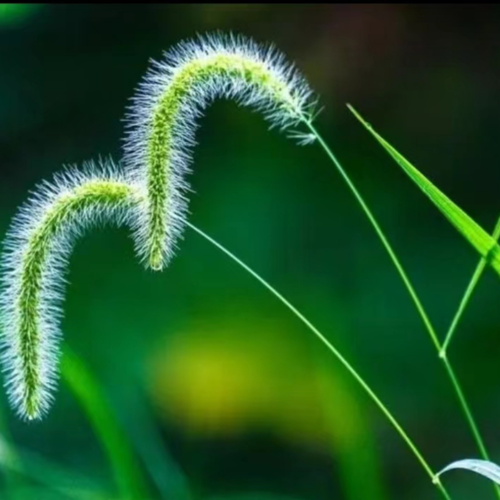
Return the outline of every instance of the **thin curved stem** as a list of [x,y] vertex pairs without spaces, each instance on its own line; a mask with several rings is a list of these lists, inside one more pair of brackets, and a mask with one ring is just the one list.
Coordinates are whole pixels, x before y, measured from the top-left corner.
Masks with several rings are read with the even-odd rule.
[[[488,452],[478,426],[476,422],[460,384],[451,364],[448,359],[445,351],[444,353],[440,353],[440,357],[443,363],[454,388],[460,404],[471,431],[476,444],[481,455],[484,460],[490,460]],[[492,484],[496,495],[500,500],[500,488],[497,484]]]
[[451,380],[454,386],[463,409],[476,441],[478,447],[480,451],[482,456],[487,460],[489,460],[489,456],[479,431],[464,395],[457,378],[451,365],[449,361],[446,356],[443,359],[444,364]]
[[[487,261],[481,257],[476,267],[448,330],[439,355],[443,362],[453,384],[464,413],[466,417],[479,450],[483,459],[490,460],[489,455],[476,422],[461,387],[448,358],[447,350],[450,344],[452,338],[476,287],[487,265]],[[496,223],[492,237],[496,242],[500,236],[500,217]],[[500,486],[494,485],[497,497],[500,499]]]
[[[448,330],[440,352],[440,356],[445,356],[452,338],[475,289],[487,265],[486,259],[480,258],[462,299]],[[492,237],[496,242],[500,237],[500,217],[495,226]]]
[[[450,379],[454,387],[461,406],[472,433],[477,446],[483,459],[486,460],[490,460],[489,455],[480,432],[468,403],[450,362],[447,357],[446,353],[441,357]],[[493,484],[497,497],[500,498],[500,488],[497,484]]]
[[[342,166],[325,141],[310,121],[304,118],[304,122],[329,158],[335,166],[359,203],[362,209],[369,220],[382,243],[402,280],[414,304],[446,370],[474,439],[483,458],[488,459],[488,455],[485,445],[466,398],[450,362],[446,356],[446,346],[450,341],[454,331],[486,264],[482,258],[475,272],[446,337],[444,344],[442,345],[420,299],[407,274],[375,217],[359,192]],[[497,239],[500,235],[500,219],[494,232],[498,232]],[[498,497],[500,500],[500,488],[495,488]]]
[[311,131],[324,151],[335,166],[355,197],[374,229],[382,243],[402,280],[419,314],[434,345],[439,353],[441,346],[437,334],[404,268],[372,212],[356,187],[338,160],[322,137],[310,121],[306,120],[304,122]]
[[449,495],[417,447],[390,411],[356,370],[346,359],[318,329],[294,306],[270,284],[256,272],[231,252],[215,240],[194,225],[187,223],[190,228],[220,250],[247,272],[270,292],[302,322],[334,355],[337,359],[363,389],[378,407],[396,431],[404,441],[433,482],[441,492],[446,499],[450,500]]

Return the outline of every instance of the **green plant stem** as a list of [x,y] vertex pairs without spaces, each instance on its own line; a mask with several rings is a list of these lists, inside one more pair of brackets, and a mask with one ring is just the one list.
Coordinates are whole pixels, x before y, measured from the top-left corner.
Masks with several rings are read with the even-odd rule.
[[417,447],[389,410],[356,370],[330,342],[304,315],[273,287],[256,272],[222,245],[194,225],[187,223],[190,228],[224,253],[247,272],[270,292],[300,320],[331,352],[369,396],[378,407],[393,427],[410,449],[418,461],[442,494],[448,500],[450,499],[449,495]]
[[486,449],[479,431],[464,395],[453,369],[446,356],[443,356],[443,361],[450,378],[455,388],[456,392],[461,404],[476,441],[478,447],[482,455],[485,460],[489,460],[488,453]]
[[[440,352],[440,358],[443,363],[454,388],[463,412],[471,430],[474,439],[481,455],[484,460],[490,460],[489,455],[478,427],[469,405],[466,399],[457,377],[447,356],[446,352]],[[494,482],[493,486],[497,497],[500,499],[500,487]]]
[[363,211],[369,220],[387,252],[406,288],[424,324],[433,344],[439,353],[441,346],[437,334],[407,274],[388,240],[375,217],[362,196],[338,160],[322,137],[310,121],[304,119],[304,122],[310,130],[322,148],[339,172],[360,205]]
[[[467,306],[486,267],[487,263],[486,259],[480,258],[469,283],[459,305],[448,330],[439,355],[443,362],[456,391],[458,398],[473,434],[475,440],[483,459],[490,460],[489,455],[478,427],[452,367],[448,359],[447,349]],[[500,236],[500,217],[496,223],[492,237],[496,242]],[[500,488],[496,483],[494,485],[497,497],[500,499]]]
[[[464,295],[455,314],[445,337],[440,353],[441,356],[445,356],[450,343],[453,336],[474,291],[487,265],[487,260],[482,257],[479,261],[468,285]],[[496,242],[500,237],[500,217],[495,226],[492,237]]]
[[[465,417],[477,446],[483,458],[489,460],[485,445],[466,398],[452,367],[445,350],[462,315],[483,270],[487,262],[482,258],[468,287],[446,337],[445,343],[441,346],[434,328],[409,278],[372,212],[338,160],[322,137],[309,120],[303,120],[335,166],[353,193],[375,230],[398,272],[417,310],[445,368],[456,394]],[[494,232],[500,234],[500,220]],[[500,500],[500,488],[496,487],[496,494]]]
[[147,487],[139,471],[139,467],[131,451],[127,445],[125,435],[121,431],[107,402],[92,374],[81,359],[66,347],[63,353],[61,368],[64,381],[69,387],[86,413],[93,427],[103,444],[113,470],[115,478],[121,492],[121,498],[128,500],[145,500],[150,498]]

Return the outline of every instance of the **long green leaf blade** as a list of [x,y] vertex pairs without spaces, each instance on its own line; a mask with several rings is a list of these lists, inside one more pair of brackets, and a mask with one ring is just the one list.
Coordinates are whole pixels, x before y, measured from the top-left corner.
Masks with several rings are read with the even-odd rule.
[[382,137],[377,133],[369,123],[365,121],[357,111],[350,105],[347,105],[349,109],[361,123],[407,174],[428,197],[443,214],[493,268],[500,274],[500,248],[492,237],[485,231],[469,216],[430,181],[415,167]]
[[70,349],[66,346],[62,359],[61,368],[64,381],[71,390],[90,421],[106,452],[115,475],[116,481],[121,490],[121,498],[128,500],[144,500],[150,498],[147,486],[134,456],[123,433],[116,420],[98,383],[84,362]]

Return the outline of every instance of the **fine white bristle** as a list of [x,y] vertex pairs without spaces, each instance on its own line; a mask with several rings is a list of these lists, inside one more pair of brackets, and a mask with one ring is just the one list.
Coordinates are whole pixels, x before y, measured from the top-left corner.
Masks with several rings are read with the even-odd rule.
[[[22,278],[24,264],[29,257],[30,242],[44,220],[56,204],[82,186],[91,184],[95,181],[109,181],[119,184],[125,184],[123,176],[111,160],[97,164],[88,162],[81,171],[73,167],[55,175],[52,182],[42,182],[35,190],[31,197],[19,210],[13,221],[4,242],[1,269],[0,315],[2,335],[1,340],[1,356],[6,387],[10,402],[21,417],[30,419],[34,417],[26,411],[28,390],[25,384],[23,351],[28,349],[21,345],[20,326],[23,312],[20,308],[19,300],[24,283]],[[36,345],[30,346],[37,359],[38,377],[36,398],[39,402],[39,416],[43,415],[49,408],[56,385],[58,371],[60,328],[67,262],[75,241],[86,229],[103,223],[130,224],[136,216],[131,205],[101,204],[87,207],[67,216],[56,232],[51,237],[49,250],[41,266],[41,273],[37,317],[39,336]]]
[[[287,62],[282,54],[271,45],[262,46],[243,36],[217,34],[208,36],[201,36],[191,41],[184,42],[166,53],[161,61],[152,63],[132,100],[126,119],[127,132],[124,145],[124,161],[129,179],[145,187],[151,182],[150,161],[150,143],[153,130],[153,118],[162,104],[162,100],[170,88],[175,85],[188,67],[194,63],[202,66],[221,56],[233,56],[235,70],[221,73],[213,72],[183,90],[182,102],[177,111],[170,133],[169,151],[164,166],[167,178],[166,193],[163,209],[165,223],[163,243],[163,267],[167,265],[177,246],[177,241],[183,232],[188,211],[187,193],[191,190],[186,177],[190,170],[197,123],[205,108],[216,98],[228,99],[261,113],[269,122],[271,128],[290,129],[307,120],[312,120],[315,104],[310,86],[293,65]],[[147,266],[150,233],[149,229],[152,201],[149,196],[145,201],[135,237],[138,254]],[[244,77],[244,69],[250,62],[266,76],[265,80],[256,79],[250,84]],[[308,144],[314,141],[310,134],[298,133],[294,136],[299,144]],[[281,92],[273,92],[278,84]]]
[[60,329],[67,262],[76,239],[88,228],[104,222],[125,223],[132,228],[137,255],[148,268],[161,269],[169,262],[186,224],[188,183],[186,177],[190,167],[198,119],[207,105],[218,97],[229,99],[262,113],[272,126],[285,130],[302,145],[312,143],[314,136],[296,128],[302,123],[309,124],[313,119],[314,103],[310,88],[300,74],[271,46],[261,46],[241,36],[213,35],[183,43],[166,53],[162,61],[154,62],[140,85],[127,115],[124,168],[120,169],[110,161],[86,164],[82,170],[70,168],[55,176],[52,182],[42,182],[15,217],[5,240],[1,265],[0,325],[2,330],[1,357],[10,402],[20,416],[27,419],[39,418],[47,412],[54,396],[58,376]]

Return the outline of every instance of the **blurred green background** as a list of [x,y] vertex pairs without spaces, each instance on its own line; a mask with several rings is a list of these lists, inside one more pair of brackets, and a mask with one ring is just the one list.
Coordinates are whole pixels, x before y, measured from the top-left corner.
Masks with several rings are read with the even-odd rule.
[[[125,109],[150,61],[181,40],[214,30],[230,31],[275,44],[304,73],[324,108],[316,123],[386,229],[442,337],[478,259],[473,250],[424,197],[349,113],[344,103],[350,102],[396,147],[488,231],[500,213],[498,142],[500,119],[500,6],[332,5],[0,5],[0,229],[4,235],[14,213],[34,186],[63,167],[110,154],[120,159]],[[186,498],[185,482],[195,500],[264,492],[306,500],[381,500],[438,498],[438,494],[402,441],[333,358],[289,312],[250,277],[192,231],[187,231],[177,256],[162,274],[147,273],[136,261],[126,228],[95,230],[77,243],[71,262],[63,328],[66,341],[90,366],[132,447],[154,498]],[[382,246],[337,173],[316,145],[301,148],[268,127],[259,115],[222,100],[209,108],[198,131],[189,218],[269,280],[344,351],[406,428],[436,470],[453,460],[478,456],[444,372],[418,316]],[[4,438],[35,455],[29,477],[42,459],[65,468],[60,475],[32,478],[3,469],[1,493],[36,499],[69,498],[56,490],[60,481],[84,492],[93,484],[111,493],[115,487],[110,466],[94,431],[66,385],[60,384],[56,402],[47,419],[29,425],[14,418],[3,394]],[[449,351],[494,459],[500,461],[500,282],[489,270],[483,279]],[[491,485],[473,474],[456,472],[445,478],[454,499],[493,499]],[[45,477],[55,488],[42,486]]]

